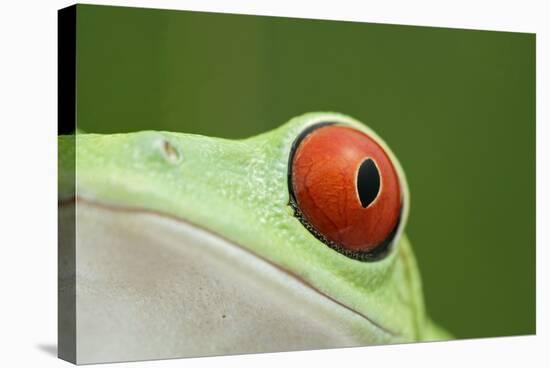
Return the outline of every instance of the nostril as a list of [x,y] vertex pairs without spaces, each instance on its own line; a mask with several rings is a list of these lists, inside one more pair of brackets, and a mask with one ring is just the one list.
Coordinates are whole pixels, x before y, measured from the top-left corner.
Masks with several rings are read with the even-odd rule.
[[178,163],[180,160],[180,155],[178,151],[170,142],[165,139],[161,142],[161,144],[162,150],[166,159],[171,163]]

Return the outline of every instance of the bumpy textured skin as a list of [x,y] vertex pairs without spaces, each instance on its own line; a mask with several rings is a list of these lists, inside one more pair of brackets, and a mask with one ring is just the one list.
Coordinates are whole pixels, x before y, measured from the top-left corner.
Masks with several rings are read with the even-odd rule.
[[[316,289],[372,320],[392,333],[395,342],[446,339],[448,335],[433,327],[425,312],[420,279],[410,245],[402,231],[407,218],[409,196],[405,178],[398,162],[384,142],[366,126],[347,116],[334,113],[309,113],[293,119],[275,130],[243,140],[228,140],[187,134],[151,131],[113,135],[81,134],[72,137],[60,136],[60,171],[70,170],[70,160],[63,158],[64,148],[70,146],[72,139],[76,139],[76,196],[99,203],[154,211],[179,218],[220,235],[298,277]],[[303,129],[320,122],[332,122],[350,125],[374,137],[388,152],[397,169],[403,186],[404,206],[401,225],[397,233],[396,242],[384,259],[373,262],[362,262],[347,257],[333,250],[314,237],[295,216],[290,206],[287,178],[289,154],[294,140]],[[60,175],[60,195],[69,198],[73,192],[71,175]]]

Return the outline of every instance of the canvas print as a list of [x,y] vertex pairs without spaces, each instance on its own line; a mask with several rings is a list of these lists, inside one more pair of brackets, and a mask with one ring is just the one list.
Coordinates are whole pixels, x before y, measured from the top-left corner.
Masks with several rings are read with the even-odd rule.
[[59,11],[59,56],[58,217],[59,221],[58,288],[59,357],[78,364],[347,347],[531,334],[535,332],[535,34],[377,24],[353,22],[88,5],[76,5]]

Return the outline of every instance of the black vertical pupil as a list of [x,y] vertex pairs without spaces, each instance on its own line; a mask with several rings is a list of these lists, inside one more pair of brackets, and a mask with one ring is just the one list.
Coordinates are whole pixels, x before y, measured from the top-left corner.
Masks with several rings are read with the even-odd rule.
[[362,206],[364,208],[368,207],[376,198],[379,192],[380,188],[380,175],[378,169],[375,164],[373,160],[369,158],[363,161],[360,166],[358,171],[356,184],[357,190],[358,195]]

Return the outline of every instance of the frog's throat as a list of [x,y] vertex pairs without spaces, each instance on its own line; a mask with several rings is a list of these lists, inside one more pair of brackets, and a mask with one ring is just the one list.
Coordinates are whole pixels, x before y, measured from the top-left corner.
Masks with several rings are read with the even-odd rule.
[[[314,311],[313,315],[306,317],[314,320],[305,323],[319,323],[311,329],[319,328],[326,331],[330,331],[337,337],[331,342],[331,347],[356,346],[389,342],[399,340],[399,336],[365,315],[324,293],[295,274],[231,241],[216,233],[193,224],[180,218],[160,212],[148,209],[127,207],[102,203],[95,200],[80,197],[60,201],[60,208],[76,206],[78,215],[79,208],[113,214],[119,218],[138,217],[146,217],[151,221],[161,223],[165,226],[180,229],[184,228],[194,236],[207,237],[213,242],[223,246],[232,261],[239,267],[241,262],[248,263],[253,263],[254,268],[260,268],[264,274],[275,275],[274,280],[282,285],[275,287],[291,290],[293,303],[300,299],[306,299],[306,303],[314,303],[304,309]],[[250,351],[267,351],[263,349],[252,349],[240,351],[227,351],[235,353]],[[253,279],[257,277],[250,269],[247,277]],[[324,347],[313,343],[309,348],[319,348]],[[78,233],[80,218],[77,214],[76,219]],[[205,249],[204,258],[212,255]],[[81,263],[77,263],[77,275],[79,272],[78,267]],[[297,308],[301,308],[300,304],[296,304]]]

